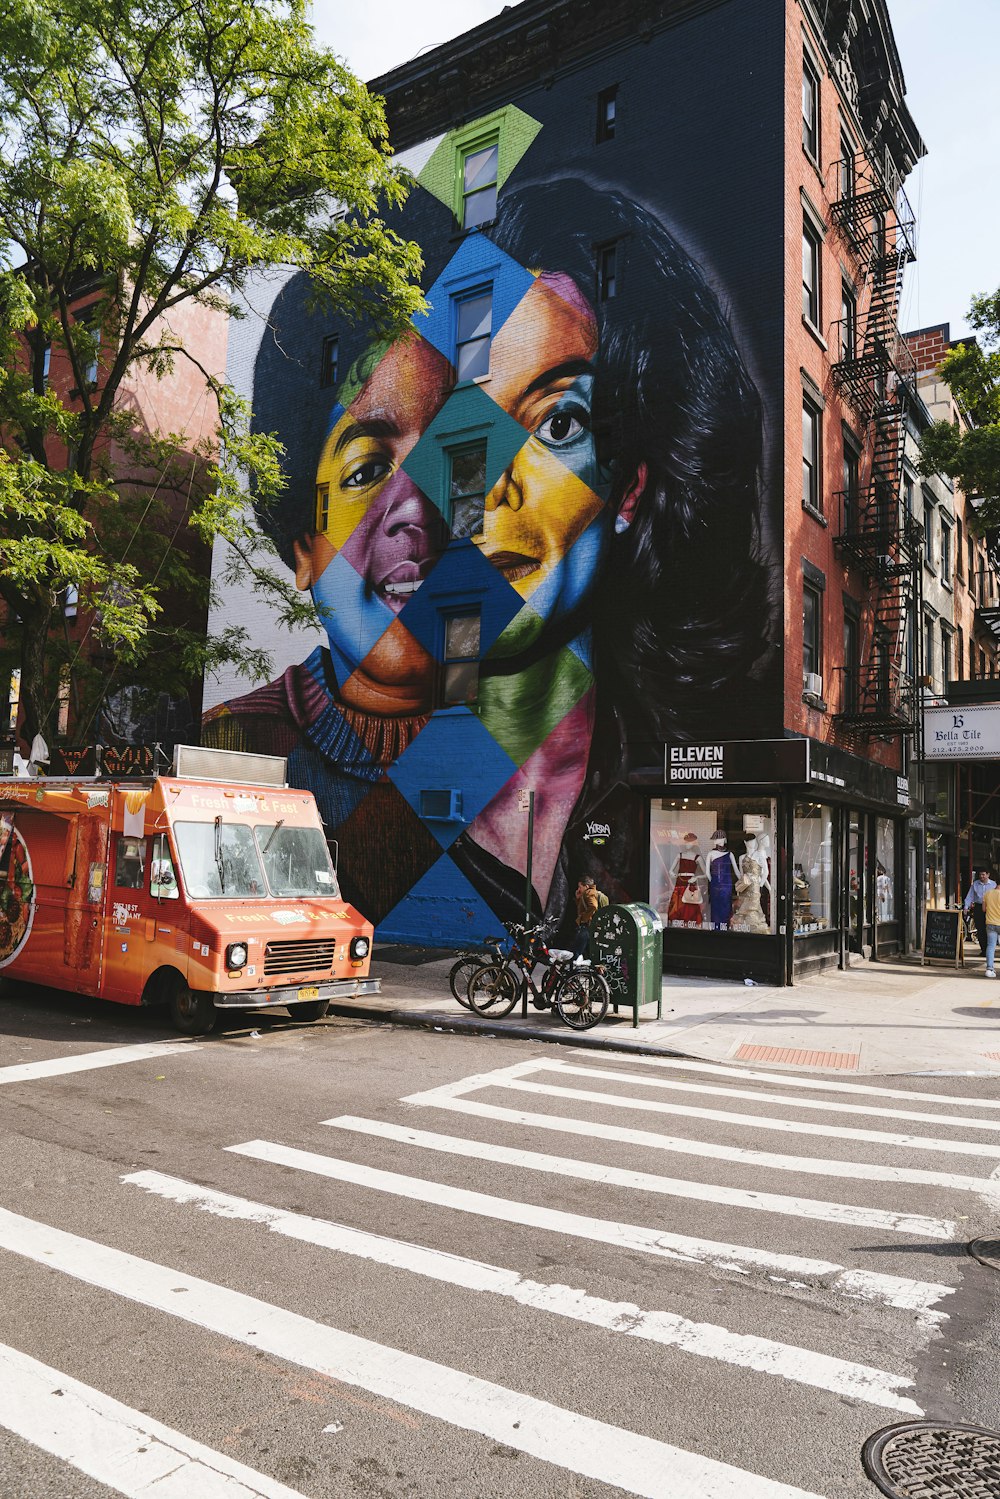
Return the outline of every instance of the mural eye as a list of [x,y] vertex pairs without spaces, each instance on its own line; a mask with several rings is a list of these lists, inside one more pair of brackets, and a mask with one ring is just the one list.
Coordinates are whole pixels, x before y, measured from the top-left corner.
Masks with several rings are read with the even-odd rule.
[[542,422],[536,430],[536,435],[546,444],[553,447],[565,446],[574,441],[586,431],[586,414],[581,410],[567,408],[558,410]]
[[387,459],[373,457],[363,461],[347,472],[341,482],[341,488],[358,490],[368,488],[383,479],[391,470],[391,464]]

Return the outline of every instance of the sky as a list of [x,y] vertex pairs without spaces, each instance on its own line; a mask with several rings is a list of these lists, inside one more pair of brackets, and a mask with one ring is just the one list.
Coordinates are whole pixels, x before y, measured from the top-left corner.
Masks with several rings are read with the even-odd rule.
[[[907,191],[918,219],[917,263],[909,269],[899,321],[904,330],[950,322],[952,338],[969,331],[965,317],[972,294],[994,292],[1000,284],[1000,106],[997,87],[997,60],[1000,55],[1000,0],[888,0],[907,88],[907,102],[929,152],[907,182]],[[504,8],[504,0],[373,0],[366,4],[349,4],[344,0],[313,0],[313,18],[319,38],[342,56],[359,76],[369,80],[492,17]]]

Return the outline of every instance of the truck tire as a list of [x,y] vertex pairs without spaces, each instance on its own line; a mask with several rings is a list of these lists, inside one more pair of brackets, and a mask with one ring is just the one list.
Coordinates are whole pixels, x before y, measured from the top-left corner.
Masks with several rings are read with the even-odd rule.
[[310,1021],[318,1021],[326,1016],[329,1006],[329,1000],[316,1000],[290,1004],[288,1008],[289,1014],[293,1020]]
[[211,995],[204,992],[192,990],[179,975],[170,989],[169,1008],[172,1023],[177,1030],[188,1035],[203,1035],[212,1031],[217,1021],[217,1012]]

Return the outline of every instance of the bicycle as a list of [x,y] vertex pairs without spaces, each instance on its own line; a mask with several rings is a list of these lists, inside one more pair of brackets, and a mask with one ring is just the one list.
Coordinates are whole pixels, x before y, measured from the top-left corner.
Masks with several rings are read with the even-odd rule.
[[589,1029],[605,1017],[610,999],[610,990],[603,973],[591,964],[577,961],[569,950],[548,948],[542,935],[546,924],[540,923],[535,928],[510,927],[515,947],[503,962],[493,961],[481,966],[469,981],[468,997],[471,1010],[491,1018],[505,1018],[529,993],[536,1009],[552,1008],[566,1024],[575,1029]]
[[465,1008],[471,1008],[467,997],[469,980],[474,972],[485,964],[492,961],[503,962],[506,956],[504,944],[509,938],[491,936],[484,939],[482,948],[477,950],[462,950],[449,973],[449,984],[453,997]]

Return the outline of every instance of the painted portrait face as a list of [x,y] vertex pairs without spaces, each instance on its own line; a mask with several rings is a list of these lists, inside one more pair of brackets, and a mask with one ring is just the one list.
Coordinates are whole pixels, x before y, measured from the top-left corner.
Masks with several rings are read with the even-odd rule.
[[397,626],[395,619],[439,558],[448,540],[440,511],[424,497],[400,466],[448,395],[452,377],[449,361],[413,332],[389,347],[346,410],[339,405],[320,454],[316,483],[316,526],[314,536],[296,548],[300,586],[310,587],[329,640],[339,687],[345,700],[365,709],[395,712],[416,711],[425,701],[433,675],[433,661],[406,630]]
[[533,642],[550,622],[578,607],[592,585],[612,520],[608,513],[609,475],[599,466],[591,418],[597,334],[594,313],[568,277],[547,272],[538,278],[500,330],[491,349],[489,396],[529,432],[529,436],[487,498],[483,534],[475,541],[526,603],[494,648],[496,654],[513,654]]

